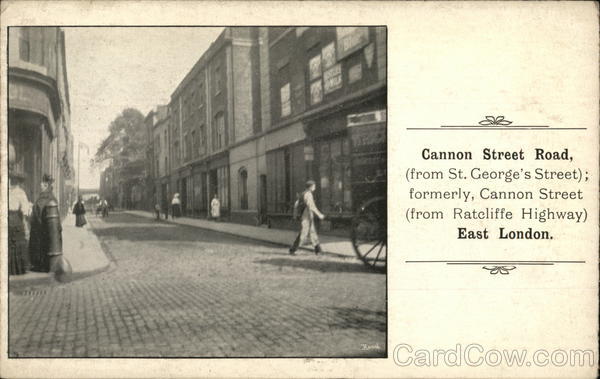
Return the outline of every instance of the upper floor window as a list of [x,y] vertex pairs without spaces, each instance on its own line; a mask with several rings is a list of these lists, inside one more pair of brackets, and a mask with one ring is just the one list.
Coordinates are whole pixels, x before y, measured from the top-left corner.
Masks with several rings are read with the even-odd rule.
[[198,108],[202,108],[204,105],[204,83],[202,82],[200,82],[198,94]]
[[214,131],[214,146],[215,150],[223,148],[225,144],[225,133],[224,116],[221,111],[215,118]]
[[199,156],[198,139],[198,132],[197,134],[196,130],[193,130],[191,134],[192,135],[191,142],[192,144],[193,158],[197,158]]
[[205,154],[206,154],[206,127],[204,124],[200,126],[199,131],[199,141],[197,145],[198,147],[199,153],[201,156]]
[[289,82],[287,83],[281,87],[280,91],[281,111],[281,117],[285,117],[290,115],[291,113],[291,101],[290,88],[290,84]]
[[19,56],[21,60],[26,61],[30,61],[31,52],[30,51],[31,48],[30,43],[30,29],[26,27],[19,28]]
[[215,95],[217,95],[221,92],[222,88],[222,77],[221,68],[220,66],[216,66],[214,71],[215,85]]

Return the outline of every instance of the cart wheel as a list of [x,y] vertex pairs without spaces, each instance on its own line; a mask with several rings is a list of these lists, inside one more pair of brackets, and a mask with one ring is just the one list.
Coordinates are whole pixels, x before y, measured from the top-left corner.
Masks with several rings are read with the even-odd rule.
[[364,203],[359,209],[353,220],[351,232],[351,238],[353,246],[358,258],[362,260],[364,264],[380,272],[385,272],[387,265],[387,203],[385,197],[376,197]]

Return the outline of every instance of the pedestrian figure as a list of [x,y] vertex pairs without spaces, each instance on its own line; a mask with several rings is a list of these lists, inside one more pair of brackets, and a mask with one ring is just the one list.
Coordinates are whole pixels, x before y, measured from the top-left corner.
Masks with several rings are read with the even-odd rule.
[[181,217],[181,201],[179,197],[179,193],[175,193],[171,203],[172,209],[172,218],[174,219],[178,217]]
[[165,220],[166,218],[168,221],[169,213],[168,198],[163,198],[163,208],[165,216]]
[[30,268],[30,263],[27,238],[28,231],[27,224],[27,219],[30,215],[32,206],[25,192],[20,186],[25,177],[20,171],[14,170],[9,165],[9,178],[10,184],[8,202],[8,245],[9,255],[8,259],[9,267],[9,275],[18,275],[25,274]]
[[297,201],[294,208],[297,209],[297,213],[300,215],[301,229],[298,235],[289,250],[290,255],[294,255],[299,246],[304,245],[308,239],[313,246],[315,254],[319,254],[322,252],[315,226],[314,219],[314,214],[322,220],[326,217],[318,210],[315,204],[313,194],[316,188],[316,183],[312,180],[306,181],[306,188]]
[[213,198],[211,202],[211,214],[212,218],[216,221],[219,221],[220,215],[220,202],[218,198],[218,194],[215,193]]
[[102,217],[108,217],[109,213],[109,205],[106,199],[105,199],[101,201],[101,205]]
[[80,195],[77,202],[73,208],[73,212],[76,216],[76,224],[75,222],[76,227],[83,227],[87,222],[85,217],[86,209],[85,211],[85,206],[83,202],[82,196]]
[[31,219],[31,228],[29,244],[29,250],[31,261],[33,271],[45,272],[49,272],[51,268],[50,256],[61,252],[53,251],[57,247],[53,244],[60,245],[62,250],[62,229],[58,212],[58,203],[52,192],[52,184],[54,181],[50,175],[44,174],[41,184],[41,192],[33,207]]
[[156,216],[156,221],[160,221],[160,214],[161,210],[160,206],[158,202],[156,202],[154,208],[154,209]]

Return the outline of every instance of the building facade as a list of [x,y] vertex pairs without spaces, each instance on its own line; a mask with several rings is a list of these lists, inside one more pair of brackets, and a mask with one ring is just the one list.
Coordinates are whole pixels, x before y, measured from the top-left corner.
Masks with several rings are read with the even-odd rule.
[[159,105],[151,112],[153,115],[151,128],[152,164],[147,166],[152,172],[153,183],[152,198],[152,208],[155,204],[159,204],[163,209],[167,208],[170,201],[169,196],[169,141],[168,136],[170,115],[168,105]]
[[232,217],[232,202],[238,203],[236,198],[232,199],[231,184],[231,165],[237,163],[232,159],[239,159],[231,150],[240,142],[252,138],[260,128],[260,102],[259,93],[257,28],[243,27],[226,28],[199,60],[172,94],[169,109],[170,185],[169,198],[179,192],[184,215],[195,217],[207,217],[211,199],[217,194],[220,201],[222,214],[226,217]]
[[[268,29],[269,40],[270,106],[271,121],[265,140],[267,171],[267,213],[274,226],[288,227],[296,194],[303,191],[305,181],[312,177],[317,183],[317,201],[321,210],[328,215],[328,221],[321,224],[323,230],[346,230],[355,208],[367,198],[377,192],[385,194],[386,166],[387,158],[385,149],[386,133],[385,119],[387,103],[386,27],[275,27]],[[355,156],[360,148],[360,137],[352,137],[352,119],[358,117],[371,117],[378,126],[364,133],[375,136],[369,144],[378,148],[379,156],[370,157],[370,170],[374,167],[379,179],[368,178],[371,184],[378,180],[379,186],[360,186],[360,182],[365,181],[360,162]]]
[[68,84],[65,56],[65,40],[63,31],[56,27],[10,27],[8,34],[9,43],[8,66],[8,95],[9,99],[8,128],[9,143],[14,146],[15,156],[9,158],[14,165],[26,175],[24,189],[32,203],[39,196],[41,179],[44,174],[49,174],[55,179],[54,192],[60,205],[63,217],[71,204],[75,201],[76,193],[74,187],[75,171],[73,165],[73,139],[70,126],[70,108]]
[[386,113],[387,105],[386,27],[235,27],[225,29],[189,72],[173,93],[167,110],[153,110],[152,166],[155,172],[155,192],[167,207],[175,193],[179,193],[184,215],[190,217],[207,217],[212,196],[218,194],[223,218],[228,221],[255,225],[264,224],[278,228],[296,228],[292,218],[293,204],[309,178],[317,181],[317,204],[328,217],[320,229],[334,233],[346,233],[355,210],[366,199],[386,193],[387,141]]

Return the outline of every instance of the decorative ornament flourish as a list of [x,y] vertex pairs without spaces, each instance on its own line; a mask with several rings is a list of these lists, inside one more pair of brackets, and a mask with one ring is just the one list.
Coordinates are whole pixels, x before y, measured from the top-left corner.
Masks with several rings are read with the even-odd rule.
[[485,120],[483,120],[479,121],[479,125],[486,126],[507,126],[513,123],[512,122],[512,121],[505,120],[503,115],[499,116],[485,116]]
[[486,270],[489,270],[491,275],[495,275],[499,273],[502,275],[507,275],[511,272],[510,271],[515,269],[517,267],[515,266],[483,266],[482,268]]

